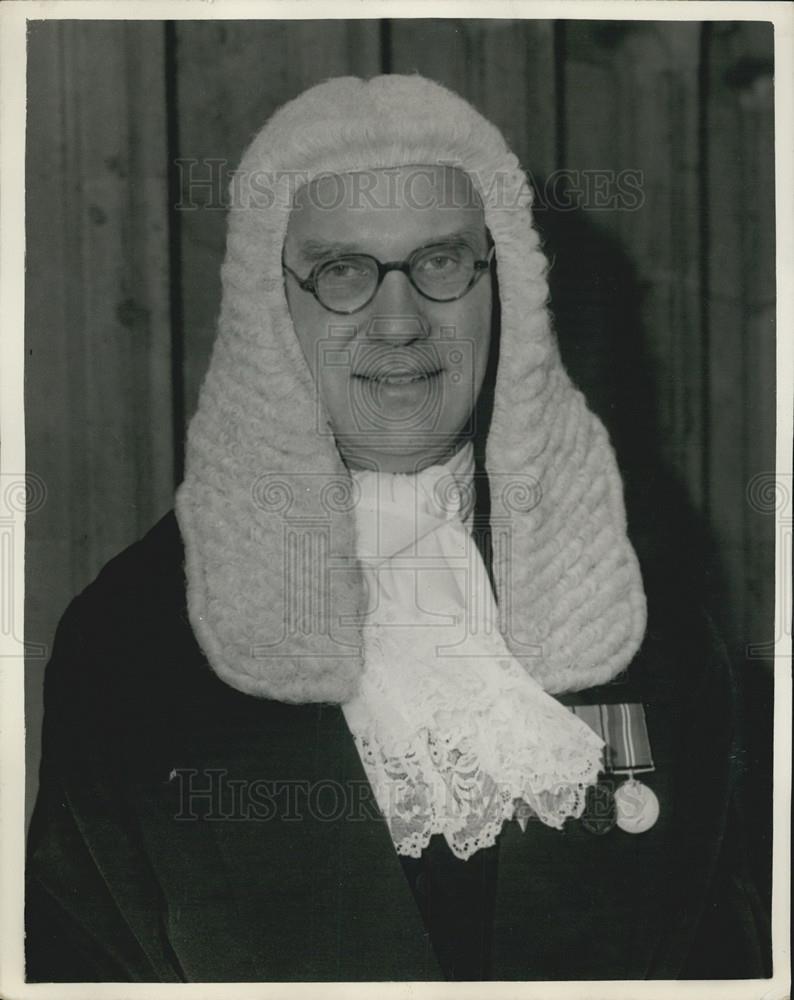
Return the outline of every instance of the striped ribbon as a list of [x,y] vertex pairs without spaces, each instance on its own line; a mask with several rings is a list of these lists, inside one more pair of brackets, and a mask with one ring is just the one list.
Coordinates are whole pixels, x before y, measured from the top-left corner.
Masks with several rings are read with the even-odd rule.
[[644,708],[641,702],[578,706],[569,706],[570,710],[604,740],[604,772],[618,774],[630,774],[650,772],[655,770],[648,734]]

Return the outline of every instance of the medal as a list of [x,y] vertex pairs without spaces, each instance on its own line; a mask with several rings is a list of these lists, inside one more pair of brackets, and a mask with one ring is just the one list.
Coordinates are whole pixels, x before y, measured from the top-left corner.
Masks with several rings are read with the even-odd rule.
[[596,835],[602,835],[607,833],[616,825],[617,817],[617,803],[612,791],[607,783],[600,781],[597,785],[587,787],[585,808],[581,818],[582,824],[587,831]]
[[653,827],[659,816],[660,808],[658,799],[654,792],[647,786],[634,778],[630,778],[619,787],[614,794],[617,819],[617,826],[625,832],[635,834],[644,832]]
[[626,833],[637,834],[645,832],[654,826],[660,814],[659,800],[653,790],[635,778],[635,774],[653,772],[655,768],[651,751],[643,705],[639,703],[622,703],[571,707],[573,712],[604,740],[604,772],[608,774],[627,775],[628,779],[612,793],[601,783],[588,799],[588,804],[592,801],[593,808],[586,808],[581,822],[588,831],[597,834],[607,833],[614,825]]

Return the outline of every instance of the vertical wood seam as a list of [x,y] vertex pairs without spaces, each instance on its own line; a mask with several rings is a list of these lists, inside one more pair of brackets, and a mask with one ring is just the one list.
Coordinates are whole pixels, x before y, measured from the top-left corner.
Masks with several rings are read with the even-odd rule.
[[[752,465],[750,442],[750,421],[744,418],[741,425],[741,465],[744,480],[741,484],[741,511],[739,544],[743,555],[743,578],[740,583],[744,592],[742,630],[744,635],[751,635],[753,622],[751,606],[754,580],[748,546],[750,534],[750,507],[746,500],[749,473]],[[740,303],[740,337],[742,360],[739,376],[739,385],[742,413],[747,414],[751,405],[748,360],[751,356],[750,331],[751,295],[749,289],[750,282],[746,260],[753,253],[747,215],[744,211],[739,218],[740,250],[746,264],[741,269]],[[745,185],[751,185],[757,160],[748,154],[742,158],[741,168]],[[739,114],[738,128],[741,149],[757,151],[748,140],[745,129],[747,118]],[[737,106],[741,100],[737,96]]]
[[565,170],[565,160],[567,156],[566,83],[565,75],[566,55],[566,26],[564,20],[555,20],[553,27],[553,58],[555,117],[555,170],[560,171]]
[[185,426],[184,359],[185,351],[181,264],[182,260],[181,229],[177,206],[180,202],[179,181],[176,166],[179,150],[178,40],[175,21],[165,21],[164,26],[164,73],[166,113],[166,194],[168,201],[166,208],[168,254],[171,363],[173,462],[174,487],[178,486],[184,476]]
[[379,27],[379,38],[381,69],[381,74],[390,74],[392,71],[392,27],[390,19],[381,19]]
[[700,305],[701,367],[701,420],[702,434],[701,489],[703,501],[703,513],[706,523],[711,524],[712,509],[711,482],[711,390],[710,369],[711,359],[710,296],[711,292],[710,271],[710,254],[711,250],[710,229],[711,220],[710,205],[709,167],[710,153],[709,133],[710,63],[711,25],[707,22],[701,25],[698,77],[698,188]]

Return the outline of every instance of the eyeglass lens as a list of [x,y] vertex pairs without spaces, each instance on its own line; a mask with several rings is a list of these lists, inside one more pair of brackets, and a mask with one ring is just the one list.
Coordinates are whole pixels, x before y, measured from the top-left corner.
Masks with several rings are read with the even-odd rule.
[[[465,292],[474,275],[476,258],[473,250],[466,245],[448,244],[429,247],[412,255],[410,259],[410,278],[420,292],[435,300],[453,300]],[[319,271],[315,280],[316,293],[322,304],[331,309],[352,310],[363,305],[373,296],[378,284],[378,264],[372,257],[361,255],[347,255],[328,262]]]

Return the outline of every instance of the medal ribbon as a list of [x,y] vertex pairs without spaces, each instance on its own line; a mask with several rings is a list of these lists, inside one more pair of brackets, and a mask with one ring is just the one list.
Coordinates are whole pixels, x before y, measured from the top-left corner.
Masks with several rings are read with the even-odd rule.
[[651,772],[655,770],[648,734],[644,706],[640,703],[619,703],[611,704],[568,706],[570,710],[604,740],[604,773],[633,774]]

